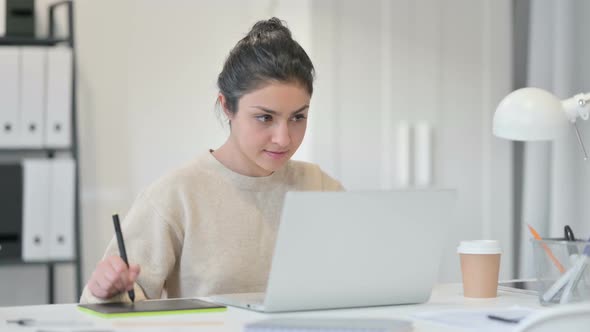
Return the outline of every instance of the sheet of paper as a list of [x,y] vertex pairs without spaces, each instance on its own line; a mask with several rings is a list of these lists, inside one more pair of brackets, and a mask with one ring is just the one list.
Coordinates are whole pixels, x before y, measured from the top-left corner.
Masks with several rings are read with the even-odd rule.
[[517,324],[498,321],[488,318],[488,315],[494,315],[513,318],[524,317],[536,311],[529,308],[515,306],[507,308],[472,309],[448,310],[425,312],[414,314],[413,317],[419,319],[438,323],[453,327],[476,330],[486,332],[503,332],[515,330]]

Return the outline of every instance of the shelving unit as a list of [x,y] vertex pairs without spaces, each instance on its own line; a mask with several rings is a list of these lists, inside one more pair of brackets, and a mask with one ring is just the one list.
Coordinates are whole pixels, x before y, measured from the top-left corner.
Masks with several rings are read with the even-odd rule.
[[[55,303],[55,267],[64,264],[73,264],[75,269],[75,285],[78,298],[82,290],[81,271],[81,246],[80,242],[81,226],[79,179],[79,152],[77,124],[76,61],[74,30],[74,6],[72,1],[62,1],[49,6],[49,33],[47,38],[22,38],[8,37],[0,38],[0,47],[13,46],[31,46],[52,48],[58,46],[66,46],[71,50],[72,58],[71,83],[70,142],[69,146],[64,148],[54,148],[38,147],[32,148],[6,147],[0,148],[0,156],[4,159],[20,160],[32,157],[36,158],[53,159],[58,155],[65,155],[71,158],[74,163],[74,221],[73,230],[74,260],[53,260],[25,261],[21,258],[7,259],[0,259],[0,266],[31,265],[41,265],[47,267],[48,300],[50,304]],[[56,9],[65,7],[67,11],[67,30],[68,34],[66,38],[56,38]]]

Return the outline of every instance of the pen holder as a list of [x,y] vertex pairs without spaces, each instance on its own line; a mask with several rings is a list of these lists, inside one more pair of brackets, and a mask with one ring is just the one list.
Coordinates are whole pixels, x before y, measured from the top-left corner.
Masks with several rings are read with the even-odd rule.
[[534,264],[536,271],[536,276],[539,282],[539,297],[541,305],[548,305],[561,304],[585,301],[590,301],[590,257],[583,254],[588,241],[571,241],[547,239],[537,240],[532,238]]

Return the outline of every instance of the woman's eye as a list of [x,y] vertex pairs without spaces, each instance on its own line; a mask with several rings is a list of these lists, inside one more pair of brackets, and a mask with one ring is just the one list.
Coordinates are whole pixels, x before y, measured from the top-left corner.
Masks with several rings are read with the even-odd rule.
[[295,115],[293,118],[293,121],[300,121],[306,119],[306,115],[302,114],[297,114],[299,115]]
[[259,115],[261,116],[256,116],[256,119],[261,122],[268,122],[272,120],[272,116],[268,115]]

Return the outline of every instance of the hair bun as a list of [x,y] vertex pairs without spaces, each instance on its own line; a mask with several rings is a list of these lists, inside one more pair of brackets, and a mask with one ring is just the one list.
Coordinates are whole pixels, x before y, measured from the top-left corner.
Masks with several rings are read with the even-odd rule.
[[252,28],[248,34],[247,38],[252,42],[262,42],[274,39],[275,38],[282,38],[286,37],[291,39],[291,33],[287,26],[279,19],[273,16],[271,19],[258,21]]
[[313,83],[315,71],[311,60],[305,51],[292,37],[286,23],[275,17],[255,23],[247,35],[240,40],[230,52],[218,77],[217,83],[220,93],[225,97],[226,101],[223,107],[228,111],[235,114],[239,100],[242,96],[266,85],[270,82],[278,82],[292,84],[298,84],[304,87],[311,97],[313,90]]

